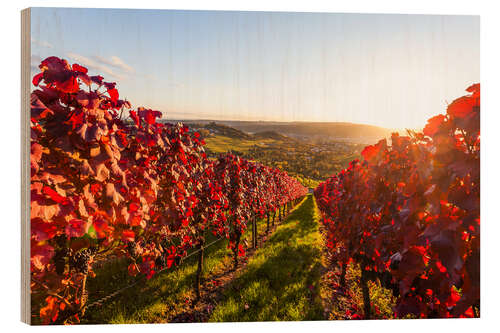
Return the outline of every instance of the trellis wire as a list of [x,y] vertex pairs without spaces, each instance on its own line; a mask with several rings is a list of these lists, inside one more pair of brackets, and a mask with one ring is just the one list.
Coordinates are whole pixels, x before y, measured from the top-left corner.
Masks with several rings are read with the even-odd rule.
[[[144,279],[144,274],[139,279],[128,285],[119,289],[112,293],[93,302],[85,306],[86,309],[99,305],[101,305],[105,302],[114,297],[118,295],[124,291],[136,285]],[[180,264],[192,256],[200,252],[202,249],[206,249],[223,239],[226,237],[220,237],[207,245],[190,253],[190,254],[180,259],[180,263],[176,267],[182,266]],[[155,274],[155,277],[170,268],[164,267]]]

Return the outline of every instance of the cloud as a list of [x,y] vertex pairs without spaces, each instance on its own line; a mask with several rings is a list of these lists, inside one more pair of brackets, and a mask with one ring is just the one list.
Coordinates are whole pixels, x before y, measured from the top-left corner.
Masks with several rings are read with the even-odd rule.
[[114,67],[123,71],[127,73],[133,73],[135,72],[134,68],[127,64],[120,58],[117,56],[112,56],[108,59],[99,56],[95,56],[92,58],[94,58],[100,62],[104,63],[110,66]]
[[33,38],[32,37],[31,42],[32,44],[37,45],[41,47],[49,48],[53,48],[53,45],[50,43],[46,41],[40,41]]
[[87,57],[82,55],[71,52],[68,52],[66,55],[73,60],[86,67],[90,70],[96,71],[96,74],[101,74],[118,80],[122,80],[126,79],[128,74],[135,73],[135,69],[126,63],[120,58],[116,56],[112,56],[108,59],[97,55]]
[[85,56],[76,53],[68,52],[66,55],[71,59],[77,62],[81,65],[86,67],[90,70],[97,72],[94,74],[103,74],[104,76],[109,75],[107,76],[115,79],[122,80],[126,78],[125,76],[121,74],[116,72],[107,66],[99,62]]

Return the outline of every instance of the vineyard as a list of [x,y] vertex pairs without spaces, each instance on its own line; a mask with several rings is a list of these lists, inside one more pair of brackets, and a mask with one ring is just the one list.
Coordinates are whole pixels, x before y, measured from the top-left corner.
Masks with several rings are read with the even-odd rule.
[[360,278],[364,302],[363,317],[367,319],[371,318],[373,310],[370,305],[368,281],[377,281],[392,292],[397,299],[393,312],[396,319],[411,316],[419,318],[479,317],[480,284],[480,190],[479,186],[480,154],[480,87],[478,83],[466,89],[470,94],[456,100],[449,105],[446,114],[430,118],[422,133],[410,132],[408,136],[392,135],[390,146],[385,139],[365,148],[362,153],[364,161],[353,160],[349,167],[318,186],[314,192],[322,213],[328,249],[341,267],[339,288],[344,288],[347,264],[358,265],[361,271]]
[[31,257],[32,293],[46,296],[38,314],[42,323],[75,323],[83,315],[88,297],[86,286],[87,279],[94,276],[93,263],[123,256],[130,260],[128,271],[130,275],[142,274],[151,279],[158,271],[177,265],[190,249],[197,248],[200,263],[195,288],[199,288],[205,241],[208,234],[226,237],[234,254],[234,267],[238,266],[238,258],[244,255],[245,250],[240,241],[248,223],[256,223],[254,218],[278,214],[280,219],[284,210],[307,193],[307,189],[285,173],[229,154],[219,156],[218,160],[208,160],[198,133],[190,133],[188,127],[181,124],[161,124],[156,121],[161,112],[143,108],[128,111],[133,122],[123,120],[124,110],[130,108],[130,103],[120,99],[114,83],[105,82],[101,76],[88,76],[86,68],[55,57],[43,60],[39,68],[43,71],[33,78],[33,84],[38,88],[31,95]]
[[[228,153],[207,157],[201,135],[184,124],[159,123],[161,112],[141,107],[133,108],[129,101],[121,99],[115,82],[106,82],[102,76],[89,76],[87,68],[51,56],[42,61],[32,82],[35,87],[31,96],[31,288],[33,321],[44,324],[72,324],[81,322],[89,308],[99,306],[122,290],[110,290],[99,300],[89,287],[107,263],[125,263],[122,270],[137,281],[125,288],[133,289],[141,278],[147,283],[184,265],[195,257],[192,306],[203,298],[204,277],[212,273],[204,270],[207,251],[220,240],[226,241],[230,259],[229,271],[239,273],[210,320],[302,320],[292,309],[278,317],[271,311],[284,311],[276,302],[287,290],[279,288],[280,282],[307,286],[296,289],[310,298],[298,298],[305,314],[311,306],[309,319],[322,319],[319,264],[333,265],[331,283],[337,294],[349,297],[352,271],[361,289],[363,307],[343,308],[343,319],[478,317],[480,313],[479,277],[480,241],[479,169],[480,151],[480,84],[467,88],[469,94],[448,105],[447,113],[430,119],[422,133],[409,131],[407,136],[393,134],[389,142],[383,140],[362,150],[363,161],[353,160],[348,168],[324,181],[308,196],[308,189],[284,171]],[[269,295],[262,289],[258,308],[252,308],[246,303],[237,309],[245,315],[235,317],[235,302],[253,290],[247,287],[264,275],[275,294]],[[391,292],[395,302],[383,316],[373,302],[373,283]],[[264,233],[268,245],[257,244]],[[224,260],[211,253],[209,261]],[[329,260],[321,260],[321,250]],[[248,258],[248,249],[256,252]]]

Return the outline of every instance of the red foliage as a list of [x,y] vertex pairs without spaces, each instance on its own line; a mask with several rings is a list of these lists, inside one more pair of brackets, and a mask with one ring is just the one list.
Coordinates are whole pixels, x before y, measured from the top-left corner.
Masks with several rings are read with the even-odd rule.
[[[47,282],[51,294],[59,297],[48,296],[40,311],[40,317],[43,322],[77,322],[78,314],[63,319],[58,310],[67,306],[65,313],[77,313],[85,304],[81,300],[85,293],[83,286],[87,273],[72,259],[84,252],[92,256],[88,262],[89,276],[93,274],[92,264],[109,256],[127,257],[131,261],[128,270],[131,275],[141,273],[150,278],[161,269],[173,267],[193,247],[203,240],[206,232],[228,237],[235,230],[243,231],[251,214],[266,212],[306,194],[307,190],[285,173],[230,155],[223,156],[215,163],[206,157],[199,133],[193,133],[183,124],[165,124],[156,121],[162,116],[159,111],[142,108],[130,111],[130,103],[120,99],[115,83],[105,82],[102,76],[87,76],[87,69],[77,64],[69,65],[67,61],[56,57],[48,57],[39,66],[42,72],[34,76],[33,83],[36,87],[31,96],[31,257],[32,292],[48,292],[38,281]],[[120,117],[127,109],[132,122]]]
[[479,308],[480,208],[479,168],[480,148],[479,120],[480,114],[480,87],[477,83],[466,90],[472,94],[457,99],[448,106],[447,114],[431,118],[422,133],[409,132],[409,136],[392,135],[390,147],[382,141],[375,145],[366,147],[362,153],[365,161],[353,161],[348,168],[333,176],[315,189],[315,196],[323,216],[328,248],[341,264],[352,262],[358,263],[367,276],[378,278],[399,297],[394,312],[396,318],[411,314],[420,317],[467,317],[473,313],[472,307]]

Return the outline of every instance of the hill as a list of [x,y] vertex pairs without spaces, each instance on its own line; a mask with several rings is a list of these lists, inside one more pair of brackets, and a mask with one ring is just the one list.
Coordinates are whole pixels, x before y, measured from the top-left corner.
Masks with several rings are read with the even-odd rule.
[[271,122],[233,122],[228,125],[240,130],[251,133],[256,132],[262,132],[273,131],[287,136],[304,139],[310,139],[324,141],[336,140],[337,141],[351,141],[363,143],[371,143],[385,137],[390,136],[391,130],[376,126],[362,124],[358,124],[338,122],[291,122],[287,123]]
[[275,131],[261,131],[263,132],[258,132],[254,134],[253,133],[254,138],[259,139],[269,139],[285,141],[283,140],[288,140],[292,139]]
[[252,136],[242,131],[232,127],[219,123],[213,122],[211,122],[203,126],[203,128],[207,129],[212,133],[213,133],[231,138],[240,139],[251,140]]
[[[203,120],[178,120],[188,124],[196,124],[204,127],[209,126],[228,126],[240,131],[239,133],[235,132],[231,135],[241,136],[241,133],[249,134],[270,135],[268,132],[274,132],[281,135],[299,139],[317,142],[339,141],[368,144],[372,144],[385,137],[389,137],[394,130],[371,125],[340,122],[281,122],[259,121]],[[166,120],[171,122],[176,120]]]

